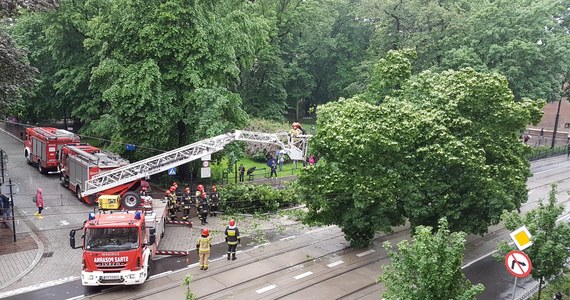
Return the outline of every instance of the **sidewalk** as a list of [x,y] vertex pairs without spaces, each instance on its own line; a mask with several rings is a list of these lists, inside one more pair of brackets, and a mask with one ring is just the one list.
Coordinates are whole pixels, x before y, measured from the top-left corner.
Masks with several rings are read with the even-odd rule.
[[0,292],[19,280],[34,268],[38,264],[44,253],[44,244],[30,228],[25,220],[25,218],[19,214],[17,207],[15,207],[16,239],[15,243],[13,239],[12,219],[5,223],[9,226],[0,225]]

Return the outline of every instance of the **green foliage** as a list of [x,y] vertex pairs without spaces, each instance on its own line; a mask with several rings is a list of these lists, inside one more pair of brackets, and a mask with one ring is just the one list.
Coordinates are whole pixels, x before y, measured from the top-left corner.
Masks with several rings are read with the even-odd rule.
[[[547,204],[540,200],[537,208],[530,211],[526,215],[522,216],[513,212],[505,213],[503,216],[506,228],[512,231],[524,225],[527,227],[532,236],[533,245],[525,250],[532,262],[533,268],[531,273],[532,277],[538,280],[544,280],[548,281],[553,280],[560,276],[566,268],[565,265],[570,257],[570,225],[566,222],[561,222],[557,223],[557,218],[564,213],[564,206],[557,204],[557,185],[553,184],[548,197]],[[512,249],[505,241],[498,245],[501,254],[505,254]]]
[[436,233],[432,235],[432,227],[419,226],[415,230],[412,243],[406,240],[397,244],[397,252],[393,250],[390,242],[386,242],[384,246],[391,261],[391,265],[383,266],[384,272],[379,279],[387,290],[383,295],[386,299],[415,300],[437,300],[441,299],[460,300],[472,300],[483,291],[484,287],[480,284],[473,286],[461,271],[462,260],[465,249],[465,234],[461,232],[451,232],[444,218],[439,221],[439,228]]
[[412,75],[412,62],[417,56],[415,51],[411,49],[406,49],[399,51],[389,51],[385,58],[380,59],[380,61],[375,64],[368,90],[364,98],[374,100],[374,103],[378,104],[382,102],[384,98],[399,90],[399,85],[406,80]]
[[184,277],[183,281],[183,285],[186,287],[185,294],[185,299],[188,300],[195,300],[196,298],[196,296],[191,292],[190,288],[190,284],[192,281],[192,275],[188,274]]
[[[552,298],[547,298],[556,294],[556,292],[561,292],[563,296],[562,300],[563,299],[567,299],[570,295],[570,274],[565,273],[549,283],[543,291],[543,295],[547,295],[541,299],[554,299]],[[534,296],[529,299],[533,300],[539,300],[538,295],[534,295]]]
[[[374,105],[379,99],[361,95],[355,98],[319,106],[318,129],[311,142],[311,147],[321,159],[319,165],[300,175],[300,189],[309,210],[306,222],[310,223],[339,225],[352,245],[365,246],[377,231],[390,231],[392,226],[403,224],[407,218],[412,226],[425,225],[437,228],[439,218],[446,217],[451,230],[479,234],[486,233],[488,226],[499,223],[502,210],[514,210],[527,200],[526,181],[530,173],[527,158],[530,149],[519,141],[519,134],[539,113],[542,102],[526,100],[515,102],[504,77],[497,74],[478,73],[470,68],[458,71],[447,71],[442,73],[424,72],[400,83],[391,85],[399,88],[381,101],[382,105]],[[393,75],[389,78],[407,78],[403,75]],[[398,68],[406,73],[408,68]]]
[[291,188],[276,189],[269,185],[230,184],[225,186],[220,187],[219,191],[223,196],[220,205],[222,210],[228,213],[261,213],[274,212],[281,208],[288,207],[298,202],[293,193]]
[[415,48],[418,52],[418,59],[415,65],[417,71],[429,69],[439,71],[469,67],[479,71],[490,71],[502,73],[507,79],[517,101],[525,97],[536,99],[559,100],[563,79],[568,72],[570,65],[565,58],[569,55],[570,39],[567,33],[567,11],[568,3],[558,0],[527,0],[515,2],[506,0],[494,1],[474,1],[458,0],[454,1],[418,0],[405,1],[393,0],[379,2],[374,0],[365,0],[360,9],[361,16],[375,21],[375,34],[371,42],[370,52],[374,55],[383,55],[393,49]]

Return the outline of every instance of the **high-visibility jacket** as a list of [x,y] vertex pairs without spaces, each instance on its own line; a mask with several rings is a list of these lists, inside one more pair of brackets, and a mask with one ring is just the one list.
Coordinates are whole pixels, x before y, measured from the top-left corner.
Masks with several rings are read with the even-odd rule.
[[199,253],[209,253],[211,248],[211,242],[212,238],[211,236],[205,237],[203,236],[199,238],[197,242],[196,247],[199,251]]
[[235,226],[227,226],[225,230],[225,236],[226,240],[229,245],[234,245],[238,244],[240,240],[240,236],[238,227],[234,225]]

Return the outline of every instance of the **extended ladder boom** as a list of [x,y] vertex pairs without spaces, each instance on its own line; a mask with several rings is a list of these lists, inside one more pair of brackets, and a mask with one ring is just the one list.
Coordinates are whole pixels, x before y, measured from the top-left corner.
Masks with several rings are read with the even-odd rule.
[[236,130],[236,131],[200,141],[121,167],[105,172],[96,175],[85,183],[84,189],[81,195],[83,197],[95,194],[151,175],[156,174],[222,150],[224,146],[234,141],[242,141],[258,143],[265,143],[277,145],[287,152],[287,153],[292,160],[304,160],[307,153],[307,141],[310,136],[306,135],[291,137],[286,133],[271,134]]

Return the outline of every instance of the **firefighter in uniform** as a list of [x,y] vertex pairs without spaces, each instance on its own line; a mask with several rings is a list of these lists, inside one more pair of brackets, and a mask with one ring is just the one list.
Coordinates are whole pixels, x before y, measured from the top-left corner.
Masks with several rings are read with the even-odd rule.
[[143,196],[148,196],[148,188],[144,186],[142,186],[140,191],[140,195]]
[[183,218],[184,221],[188,221],[192,204],[192,199],[191,192],[189,187],[186,187],[184,192],[182,196],[181,203],[182,208]]
[[203,186],[201,184],[197,186],[196,196],[197,208],[200,220],[202,225],[208,224],[207,222],[207,218],[209,211],[209,206],[207,196]]
[[241,243],[239,230],[234,219],[231,219],[228,224],[228,225],[225,230],[225,241],[226,241],[228,245],[227,256],[227,260],[230,260],[230,254],[232,260],[236,260],[236,251],[237,245]]
[[203,270],[207,270],[208,268],[208,259],[210,254],[211,244],[212,237],[209,236],[209,232],[208,228],[204,228],[202,231],[201,236],[198,240],[196,244],[196,248],[199,256],[199,261],[200,269]]
[[213,185],[212,188],[210,196],[210,216],[216,216],[219,208],[219,202],[220,200],[216,185]]
[[171,220],[175,220],[176,218],[176,196],[174,193],[174,187],[171,187],[170,190],[166,191],[167,198],[168,202],[169,215]]

